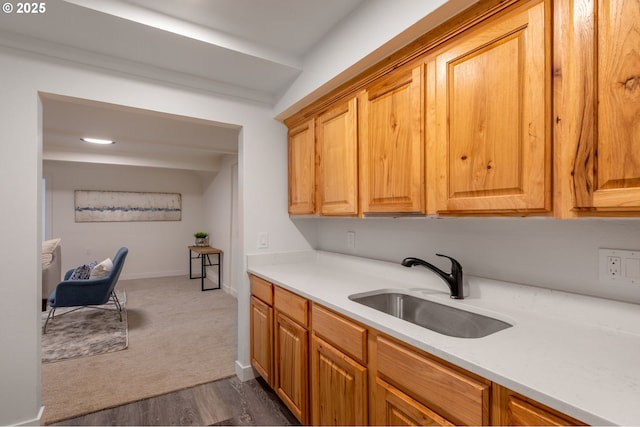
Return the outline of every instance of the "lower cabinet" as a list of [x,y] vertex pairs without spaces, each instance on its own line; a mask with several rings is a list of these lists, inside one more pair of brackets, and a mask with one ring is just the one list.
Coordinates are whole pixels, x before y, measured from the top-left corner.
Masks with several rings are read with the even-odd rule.
[[494,385],[492,401],[493,405],[493,414],[492,425],[515,426],[556,426],[579,425],[586,425],[575,419],[506,388],[495,384]]
[[284,289],[274,285],[274,376],[273,387],[277,394],[302,424],[307,424],[309,415],[308,356],[309,343],[308,336],[308,300]]
[[250,303],[250,337],[251,347],[250,351],[251,363],[254,368],[267,382],[271,387],[273,384],[273,284],[254,275],[250,275],[251,294]]
[[269,385],[273,385],[273,312],[272,307],[254,296],[251,296],[251,363],[258,373],[266,380]]
[[312,421],[313,425],[368,425],[367,414],[368,410],[367,395],[367,368],[358,363],[314,334],[311,339],[312,348],[311,353],[311,373]]
[[251,363],[302,424],[327,425],[585,425],[580,421],[425,352],[359,323],[294,293],[251,275]]
[[277,394],[292,412],[302,423],[306,423],[308,418],[308,374],[307,370],[308,350],[308,333],[306,329],[282,313],[278,313],[275,320],[275,338],[276,342],[275,351],[275,359],[276,363],[274,387]]
[[[488,425],[490,412],[491,382],[485,379],[464,371],[419,351],[381,335],[376,340],[377,377],[381,378],[424,406],[433,415],[434,422],[446,425],[452,423],[459,425]],[[376,424],[385,424],[385,420],[376,420]]]
[[314,303],[311,310],[312,315],[311,338],[311,386],[312,424],[317,425],[368,425],[368,408],[367,329],[360,325],[332,311]]
[[453,424],[417,401],[379,378],[376,378],[375,401],[375,425],[392,426],[451,426]]

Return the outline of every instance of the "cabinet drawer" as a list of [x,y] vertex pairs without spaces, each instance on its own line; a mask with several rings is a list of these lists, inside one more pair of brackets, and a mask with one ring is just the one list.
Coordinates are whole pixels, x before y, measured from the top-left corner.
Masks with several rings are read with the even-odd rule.
[[442,363],[422,355],[412,350],[383,337],[377,337],[377,349],[378,375],[456,424],[473,425],[487,425],[489,421],[489,411],[490,383],[479,381]]
[[328,310],[318,305],[312,304],[312,331],[361,363],[366,364],[367,330],[363,327],[356,324],[339,315]]
[[305,327],[308,327],[308,300],[305,298],[295,294],[277,286],[274,286],[274,306],[276,310],[287,315],[293,320]]
[[492,393],[492,425],[517,426],[582,426],[586,424],[569,416],[499,385],[494,383]]
[[259,277],[250,274],[251,294],[269,305],[273,305],[273,285],[269,282]]
[[423,405],[379,378],[376,378],[375,386],[376,390],[375,397],[376,401],[375,414],[375,421],[374,425],[389,426],[400,426],[404,425],[419,426],[450,426],[454,425]]

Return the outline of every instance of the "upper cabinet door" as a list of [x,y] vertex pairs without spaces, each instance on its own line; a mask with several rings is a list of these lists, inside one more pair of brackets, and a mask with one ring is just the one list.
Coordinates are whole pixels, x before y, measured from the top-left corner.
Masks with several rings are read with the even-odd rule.
[[425,214],[424,149],[422,126],[423,92],[422,66],[414,68],[396,71],[376,82],[361,94],[359,122],[360,136],[360,186],[362,211],[365,215],[369,213],[392,213]]
[[289,130],[288,143],[288,175],[289,215],[295,215],[311,214],[315,213],[315,152],[314,121],[312,119]]
[[354,216],[358,214],[358,166],[357,113],[357,99],[353,98],[334,107],[317,117],[316,123],[317,183],[318,213],[322,215],[335,215]]
[[554,134],[556,146],[561,147],[562,159],[557,172],[563,196],[561,216],[570,217],[582,214],[629,212],[637,216],[640,206],[640,8],[636,0],[562,0],[554,4],[556,25],[555,84],[555,106],[558,117]]
[[598,117],[596,146],[597,160],[593,206],[597,209],[640,209],[640,5],[637,0],[600,0],[597,6],[598,19],[597,44],[598,65],[597,72]]
[[436,58],[437,76],[436,96],[438,184],[437,211],[441,213],[474,212],[499,212],[512,213],[549,211],[551,207],[551,187],[550,88],[550,57],[546,48],[548,26],[545,17],[545,3],[537,1],[528,3],[502,17],[492,20],[466,32],[451,42]]

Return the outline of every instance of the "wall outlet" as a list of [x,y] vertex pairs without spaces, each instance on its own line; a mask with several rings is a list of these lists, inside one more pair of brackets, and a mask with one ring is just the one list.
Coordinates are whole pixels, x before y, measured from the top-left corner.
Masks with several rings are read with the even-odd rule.
[[620,264],[621,266],[621,258],[618,256],[607,256],[606,261],[607,275],[610,279],[614,279],[621,277]]
[[347,231],[347,248],[351,250],[355,250],[355,232],[353,231]]
[[640,250],[603,249],[599,249],[599,279],[602,284],[640,284]]

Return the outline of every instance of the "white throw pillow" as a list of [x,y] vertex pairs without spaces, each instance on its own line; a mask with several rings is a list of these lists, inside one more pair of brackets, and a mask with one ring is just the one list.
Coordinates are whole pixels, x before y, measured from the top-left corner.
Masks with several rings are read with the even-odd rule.
[[112,259],[108,258],[98,264],[91,270],[90,279],[97,279],[105,277],[110,273],[113,268]]

